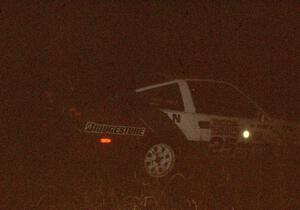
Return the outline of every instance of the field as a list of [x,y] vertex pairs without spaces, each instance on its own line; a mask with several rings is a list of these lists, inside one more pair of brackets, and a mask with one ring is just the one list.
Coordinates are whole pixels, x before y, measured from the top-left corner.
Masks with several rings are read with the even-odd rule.
[[4,171],[1,175],[1,186],[0,209],[87,209],[94,210],[98,209],[117,210],[138,210],[155,209],[159,210],[202,209],[270,209],[274,210],[291,209],[300,209],[300,183],[299,179],[300,171],[299,158],[289,152],[279,150],[271,154],[259,156],[248,156],[241,158],[229,158],[225,156],[217,155],[212,156],[206,161],[193,160],[187,161],[185,167],[182,171],[162,180],[150,179],[139,177],[129,171],[126,165],[119,165],[111,163],[106,165],[101,165],[99,161],[66,161],[55,158],[45,161],[29,157],[3,163]]

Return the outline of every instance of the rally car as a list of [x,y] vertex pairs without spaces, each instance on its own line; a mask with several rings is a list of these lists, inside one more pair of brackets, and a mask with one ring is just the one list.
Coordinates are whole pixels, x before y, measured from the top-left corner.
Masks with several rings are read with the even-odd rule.
[[281,145],[287,144],[292,145],[299,145],[299,125],[294,122],[289,122],[272,119],[265,111],[245,94],[236,87],[226,82],[211,80],[187,79],[183,80],[177,80],[141,88],[136,90],[141,100],[145,100],[150,105],[158,108],[168,115],[168,116],[178,127],[184,134],[187,140],[191,141],[212,142],[220,142],[219,149],[224,149],[224,146],[234,143],[274,144]]
[[179,79],[135,89],[135,92],[119,98],[114,98],[108,101],[100,100],[96,103],[87,105],[83,108],[72,106],[65,110],[69,120],[67,128],[73,134],[67,139],[71,139],[69,153],[75,156],[81,156],[93,154],[102,160],[123,160],[128,166],[133,165],[135,169],[150,177],[159,178],[166,177],[176,170],[180,165],[184,165],[184,159],[191,155],[199,156],[204,153],[234,153],[237,148],[243,147],[256,148],[260,146],[299,147],[299,125],[293,122],[288,122],[271,119],[263,109],[236,87],[224,81],[189,79]]

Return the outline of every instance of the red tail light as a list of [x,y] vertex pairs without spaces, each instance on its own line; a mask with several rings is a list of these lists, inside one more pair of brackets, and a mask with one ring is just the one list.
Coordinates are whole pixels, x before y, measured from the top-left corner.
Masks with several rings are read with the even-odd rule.
[[77,118],[81,116],[81,112],[79,111],[78,110],[76,107],[70,107],[68,110],[68,111],[71,116],[72,117],[73,117]]

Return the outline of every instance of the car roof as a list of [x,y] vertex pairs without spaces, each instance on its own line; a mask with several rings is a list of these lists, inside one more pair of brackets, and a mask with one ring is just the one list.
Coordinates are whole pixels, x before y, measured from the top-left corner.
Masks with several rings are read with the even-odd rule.
[[238,88],[230,83],[229,83],[225,81],[220,80],[206,79],[193,79],[188,78],[184,79],[176,79],[163,82],[157,83],[156,83],[142,87],[136,89],[136,92],[139,92],[145,90],[154,88],[171,84],[185,82],[190,82],[188,81],[195,82],[207,82],[211,83],[222,84],[233,87],[235,89],[239,90],[239,88]]

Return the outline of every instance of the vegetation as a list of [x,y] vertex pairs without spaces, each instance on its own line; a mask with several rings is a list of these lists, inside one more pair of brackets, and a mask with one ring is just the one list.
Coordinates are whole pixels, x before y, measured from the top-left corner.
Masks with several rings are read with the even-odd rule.
[[299,177],[300,173],[299,160],[295,155],[277,152],[266,156],[250,156],[242,158],[230,158],[223,156],[214,156],[204,163],[196,160],[187,163],[187,169],[181,173],[175,174],[162,181],[154,179],[152,180],[130,174],[125,175],[125,167],[110,169],[106,167],[98,168],[98,163],[89,162],[55,163],[42,168],[42,163],[35,163],[23,161],[23,166],[15,171],[7,172],[4,178],[4,188],[0,209],[65,209],[94,210],[98,209],[111,210],[155,210],[224,209],[297,209],[300,205],[299,193],[300,189]]

